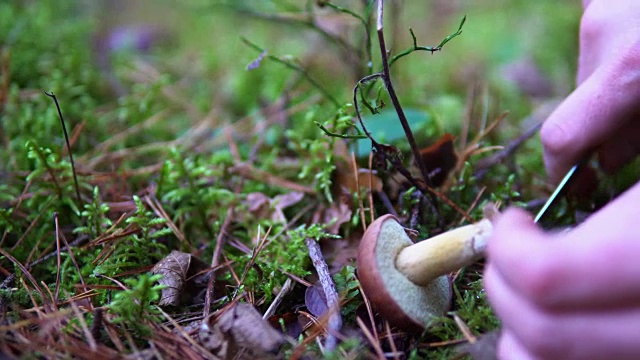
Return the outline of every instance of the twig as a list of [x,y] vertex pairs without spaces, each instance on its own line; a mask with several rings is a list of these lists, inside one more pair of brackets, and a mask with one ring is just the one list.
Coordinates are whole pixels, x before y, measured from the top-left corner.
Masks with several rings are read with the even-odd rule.
[[243,177],[264,182],[269,185],[276,186],[295,191],[311,195],[318,194],[313,188],[291,181],[257,168],[247,162],[243,163],[237,164],[227,170],[231,173],[239,175]]
[[390,347],[394,357],[394,360],[400,360],[399,354],[393,338],[393,335],[388,321],[384,322],[385,327],[385,331],[387,335],[389,344]]
[[461,319],[457,313],[453,312],[452,316],[458,328],[465,338],[469,343],[473,344],[478,341],[477,340],[476,336],[474,335],[468,327],[466,323]]
[[282,301],[285,295],[289,293],[293,288],[293,282],[291,278],[287,278],[281,289],[276,296],[271,304],[263,315],[263,319],[267,319],[272,316],[275,312],[277,308]]
[[[373,193],[373,159],[373,155],[371,152],[369,155],[369,161],[368,165],[369,169],[368,183],[369,187],[368,195],[369,205],[370,219],[372,222],[375,218],[374,210]],[[383,190],[381,189],[380,193],[383,193]]]
[[103,308],[99,307],[94,309],[93,314],[93,322],[91,328],[91,333],[94,339],[99,342],[100,338],[100,332],[102,328],[103,324],[103,316],[104,312]]
[[[97,343],[92,333],[89,329],[83,315],[78,307],[73,300],[70,304],[75,315],[79,323],[87,341],[88,345],[92,352],[97,352]],[[67,296],[68,298],[68,293]]]
[[398,60],[403,57],[415,51],[427,51],[433,54],[433,53],[437,51],[441,51],[444,45],[454,38],[462,33],[462,28],[466,20],[466,14],[462,19],[456,32],[451,34],[441,41],[439,45],[433,47],[429,46],[418,46],[416,37],[413,31],[413,29],[409,29],[413,42],[413,47],[410,48],[396,55],[389,60],[389,67]]
[[474,174],[478,181],[481,181],[491,167],[501,162],[510,155],[520,146],[537,132],[542,125],[542,123],[538,123],[504,147],[504,149],[494,154],[479,161],[476,166],[478,169]]
[[[46,298],[45,294],[35,278],[33,276],[28,270],[28,268],[23,265],[15,258],[10,254],[4,250],[5,249],[0,248],[0,255],[3,255],[5,257],[22,271],[22,275],[27,278],[38,292],[46,305]],[[10,278],[8,277],[3,283],[3,285]],[[15,278],[15,273],[13,274]]]
[[224,240],[233,215],[233,207],[229,207],[226,216],[222,225],[220,228],[211,262],[212,273],[208,280],[205,298],[203,313],[204,318],[208,317],[210,310],[211,303],[213,292],[213,287],[215,280],[215,269],[218,265],[223,243]]
[[241,14],[281,24],[285,23],[303,26],[320,34],[325,40],[338,46],[345,61],[351,64],[357,72],[356,78],[362,74],[361,70],[354,65],[360,65],[361,56],[354,56],[351,54],[360,52],[356,47],[340,37],[332,34],[323,29],[316,24],[312,10],[307,10],[307,14],[268,14],[256,12],[246,7],[242,7],[230,6],[236,11]]
[[[364,204],[362,197],[362,191],[361,191],[359,178],[358,169],[354,153],[352,151],[350,158],[354,176],[356,187],[356,191],[360,216],[362,224],[363,232],[366,231],[367,226],[366,222]],[[371,192],[371,187],[369,187],[368,192]],[[373,204],[370,205],[373,206]],[[373,216],[372,219],[373,222]]]
[[[264,248],[266,246],[267,240],[273,227],[270,226],[267,230],[264,236],[259,240],[257,245],[252,251],[251,257],[247,263],[240,278],[238,282],[238,287],[231,298],[235,298],[241,286],[245,281],[249,271],[255,264],[258,257],[260,253]],[[260,237],[261,228],[258,224],[258,233],[257,237]]]
[[328,322],[328,332],[325,346],[328,351],[332,351],[337,346],[337,340],[336,335],[339,331],[342,325],[342,320],[340,315],[339,300],[334,281],[331,277],[327,264],[322,254],[320,247],[314,238],[306,238],[305,243],[309,251],[309,255],[312,261],[314,267],[319,276],[319,280],[323,289],[327,303],[328,308],[331,313]]
[[[419,150],[410,127],[393,86],[391,79],[390,68],[390,64],[414,51],[420,50],[433,52],[441,50],[444,45],[457,36],[461,34],[463,26],[466,20],[466,15],[462,20],[456,32],[443,39],[439,45],[435,47],[430,47],[418,46],[415,34],[410,30],[413,40],[413,47],[389,60],[384,37],[383,18],[384,0],[378,0],[377,29],[383,69],[381,73],[375,73],[363,78],[359,81],[354,89],[354,95],[353,100],[356,113],[361,126],[365,134],[372,142],[372,146],[378,153],[382,153],[383,158],[391,162],[394,167],[428,198],[427,204],[431,210],[436,216],[440,225],[444,222],[438,212],[436,198],[444,199],[435,191],[425,165],[421,158]],[[418,184],[403,166],[385,154],[383,146],[375,141],[364,125],[359,110],[358,105],[357,92],[361,85],[377,78],[382,78],[386,89],[393,104],[410,146],[412,153],[425,185]],[[372,109],[365,100],[364,103],[372,113],[376,113],[376,109]]]

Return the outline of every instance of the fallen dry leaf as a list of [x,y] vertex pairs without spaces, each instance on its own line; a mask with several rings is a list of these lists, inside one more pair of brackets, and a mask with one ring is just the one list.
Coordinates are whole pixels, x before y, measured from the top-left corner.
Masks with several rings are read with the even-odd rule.
[[370,189],[374,192],[381,192],[383,187],[383,182],[377,175],[377,171],[359,167],[358,171],[357,182],[351,160],[352,156],[347,147],[345,141],[335,141],[333,151],[335,158],[336,170],[334,176],[334,192],[338,192],[337,196],[346,195],[350,196],[354,193],[358,192],[358,185],[361,190],[367,191]]
[[331,234],[338,234],[341,226],[351,220],[352,210],[350,206],[347,202],[351,199],[345,196],[341,196],[338,200],[333,202],[327,207],[321,207],[319,210],[319,221],[325,224],[330,224],[325,229],[325,231]]
[[457,157],[453,141],[455,139],[453,135],[449,133],[444,133],[436,142],[429,146],[420,150],[420,154],[421,160],[424,164],[433,186],[438,187],[443,184],[448,177],[450,172],[455,168],[457,161]]
[[376,175],[377,171],[362,168],[358,169],[358,176],[357,181],[353,170],[348,168],[338,167],[336,171],[336,183],[339,188],[341,193],[351,194],[356,193],[359,185],[360,190],[367,190],[371,188],[374,192],[378,192],[382,191],[383,185],[382,180]]
[[285,194],[279,195],[273,198],[270,198],[264,194],[259,192],[256,192],[248,194],[245,202],[248,210],[255,218],[267,218],[275,222],[286,223],[287,220],[284,214],[284,209],[300,202],[304,197],[304,193],[294,191]]
[[159,302],[160,307],[168,305],[175,306],[180,305],[180,299],[184,292],[187,281],[192,275],[209,267],[206,264],[190,254],[174,250],[168,255],[154,266],[152,270],[152,274],[159,274],[164,276],[158,282],[167,287],[161,291],[161,298]]
[[243,303],[237,303],[228,309],[224,309],[219,313],[213,314],[202,322],[199,334],[200,343],[208,350],[224,359],[276,359],[281,346],[287,342],[285,336],[271,326],[251,304]]

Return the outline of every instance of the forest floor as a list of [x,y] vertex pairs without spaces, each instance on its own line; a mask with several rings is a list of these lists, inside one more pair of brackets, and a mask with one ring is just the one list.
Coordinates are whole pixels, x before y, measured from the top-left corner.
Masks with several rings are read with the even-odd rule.
[[[297,359],[466,359],[465,344],[474,344],[476,357],[492,353],[480,339],[500,326],[484,295],[481,260],[450,274],[453,296],[451,311],[431,319],[427,330],[418,333],[395,327],[379,316],[359,284],[355,258],[363,233],[375,218],[391,212],[421,240],[483,218],[482,208],[491,201],[501,208],[514,205],[536,212],[553,189],[545,178],[537,129],[551,109],[572,89],[580,5],[553,1],[386,1],[383,31],[377,31],[377,3],[366,1],[170,1],[45,2],[8,0],[0,3],[0,352],[3,358],[158,359],[278,358]],[[574,221],[570,205],[560,202],[552,211],[557,225]],[[379,36],[385,36],[390,72],[385,71]]]

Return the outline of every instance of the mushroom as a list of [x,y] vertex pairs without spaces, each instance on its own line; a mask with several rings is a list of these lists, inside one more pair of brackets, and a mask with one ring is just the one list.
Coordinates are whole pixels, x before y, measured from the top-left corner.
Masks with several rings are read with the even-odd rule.
[[442,316],[451,308],[452,288],[448,274],[472,263],[482,257],[492,230],[491,220],[497,215],[497,209],[491,203],[485,209],[485,219],[473,224],[460,227],[414,244],[398,221],[396,217],[389,214],[381,216],[370,225],[364,234],[360,243],[357,257],[358,275],[364,292],[383,318],[399,328],[415,331],[423,331],[434,317]]

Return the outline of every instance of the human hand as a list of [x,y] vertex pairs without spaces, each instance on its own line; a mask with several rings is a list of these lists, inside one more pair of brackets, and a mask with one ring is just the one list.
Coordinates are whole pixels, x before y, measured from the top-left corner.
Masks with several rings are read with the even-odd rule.
[[541,138],[544,148],[545,162],[551,181],[558,182],[570,167],[591,151],[598,153],[599,161],[603,169],[610,172],[614,171],[634,158],[640,151],[640,1],[616,0],[584,0],[584,12],[581,23],[580,34],[580,53],[578,65],[577,88],[552,114],[544,124],[541,130]]
[[488,263],[484,277],[484,284],[491,304],[502,321],[503,330],[498,349],[499,359],[640,359],[640,253],[640,233],[637,228],[639,218],[640,182],[571,231],[560,233],[545,233],[534,224],[530,216],[522,210],[510,209],[499,217],[488,245]]

